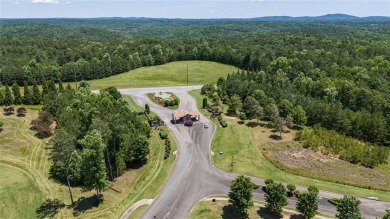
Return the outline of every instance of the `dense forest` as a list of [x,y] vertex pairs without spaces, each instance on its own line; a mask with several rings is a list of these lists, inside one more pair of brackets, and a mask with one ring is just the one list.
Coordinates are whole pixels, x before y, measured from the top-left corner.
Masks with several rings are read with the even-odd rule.
[[[0,80],[5,86],[4,91],[0,91],[0,104],[8,104],[18,96],[16,85],[29,85],[59,82],[87,80],[106,77],[144,66],[157,65],[179,60],[208,60],[236,66],[244,70],[230,74],[228,78],[214,82],[219,86],[209,94],[231,105],[242,106],[242,111],[250,118],[256,114],[253,106],[257,105],[263,109],[265,120],[277,109],[281,118],[289,119],[290,115],[295,123],[312,126],[318,123],[322,127],[376,145],[390,146],[390,22],[343,22],[339,21],[327,22],[314,21],[310,22],[268,22],[229,20],[169,20],[147,19],[40,19],[36,20],[1,20],[0,47],[1,51],[0,68]],[[13,96],[8,86],[13,84]]]

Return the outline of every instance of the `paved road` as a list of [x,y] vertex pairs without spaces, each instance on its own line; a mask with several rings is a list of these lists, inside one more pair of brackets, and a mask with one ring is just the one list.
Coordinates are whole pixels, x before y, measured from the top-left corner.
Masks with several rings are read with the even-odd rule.
[[[168,219],[177,219],[186,218],[194,205],[201,199],[207,196],[218,194],[228,194],[230,186],[230,181],[238,175],[218,169],[210,162],[210,146],[213,135],[216,128],[205,116],[201,115],[201,121],[196,123],[191,127],[186,127],[182,125],[175,125],[171,124],[172,112],[177,111],[192,111],[197,110],[196,101],[187,93],[188,91],[201,88],[201,86],[179,86],[177,87],[138,88],[130,89],[121,89],[120,92],[125,95],[131,95],[139,105],[143,106],[148,103],[152,111],[159,115],[176,138],[178,145],[178,150],[174,168],[166,184],[152,203],[140,218],[147,219],[157,218]],[[170,110],[153,103],[145,94],[152,93],[157,91],[168,92],[172,92],[181,99],[181,104],[178,110]],[[371,200],[362,198],[362,202],[361,207],[367,219],[371,219],[382,216],[385,210],[390,208],[390,203]],[[335,207],[327,202],[327,198],[339,198],[343,195],[326,191],[320,191],[320,196],[324,198],[320,203],[319,211],[326,214],[335,215],[336,211]],[[254,191],[254,199],[260,201],[264,201],[264,195],[260,188]],[[252,181],[260,185],[265,185],[262,179],[251,177]],[[295,207],[296,199],[289,199],[289,206]],[[202,126],[206,122],[210,124],[208,130]],[[297,186],[301,190],[306,188]]]

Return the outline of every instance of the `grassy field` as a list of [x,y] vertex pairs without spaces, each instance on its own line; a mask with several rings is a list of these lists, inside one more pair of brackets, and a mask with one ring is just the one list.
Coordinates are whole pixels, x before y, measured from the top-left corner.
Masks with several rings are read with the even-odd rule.
[[43,193],[29,173],[20,168],[15,167],[12,165],[8,165],[0,162],[0,171],[1,175],[0,180],[0,217],[15,218],[29,218],[35,214],[35,210],[41,203],[44,200]]
[[[190,215],[189,214],[189,219],[198,219],[202,218],[213,219],[245,219],[240,215],[239,215],[231,204],[229,204],[227,200],[217,200],[216,202],[208,201],[200,201],[193,209]],[[279,218],[270,214],[266,211],[264,207],[254,206],[248,210],[248,218],[252,219],[255,218],[270,219]],[[280,219],[284,219],[291,218],[291,214],[285,212]],[[296,218],[298,217],[293,217]]]
[[[225,77],[230,73],[237,70],[235,67],[214,62],[204,61],[178,61],[162,65],[157,66],[143,67],[124,73],[112,76],[107,78],[88,81],[92,89],[101,89],[110,86],[114,86],[118,88],[150,87],[159,86],[187,85],[187,65],[188,63],[189,75],[189,85],[202,85],[207,83],[214,82],[220,77]],[[72,86],[75,86],[75,83],[71,83]]]
[[[271,178],[278,181],[306,186],[314,185],[323,190],[333,191],[344,194],[348,194],[363,197],[373,196],[386,201],[390,201],[390,192],[386,192],[375,190],[364,189],[310,178],[299,176],[284,172],[269,162],[262,154],[262,142],[268,142],[272,145],[275,140],[269,138],[270,131],[258,126],[253,127],[243,124],[239,124],[239,119],[226,117],[225,119],[228,124],[228,128],[221,128],[219,124],[212,142],[211,151],[223,150],[223,155],[217,154],[211,158],[213,163],[220,168],[225,170],[252,176],[264,178]],[[293,135],[284,132],[282,141],[291,141]],[[202,95],[194,95],[198,104],[202,101]]]
[[[4,122],[4,129],[0,134],[0,169],[1,173],[0,180],[0,193],[1,203],[0,218],[36,218],[35,210],[37,206],[47,198],[57,198],[69,205],[70,201],[67,187],[59,184],[49,179],[49,173],[50,161],[48,158],[49,149],[45,148],[45,144],[47,140],[42,140],[38,139],[34,136],[34,132],[29,129],[31,120],[37,117],[38,111],[29,109],[25,117],[8,116],[0,115],[0,117]],[[141,168],[137,169],[129,170],[110,185],[112,189],[108,189],[103,192],[104,202],[98,207],[90,207],[90,202],[94,192],[90,191],[86,192],[77,187],[72,188],[73,195],[75,200],[81,199],[75,208],[62,208],[56,216],[59,218],[70,218],[74,217],[87,218],[117,218],[132,204],[140,199],[149,198],[154,198],[161,188],[169,175],[176,156],[171,155],[168,159],[164,160],[164,142],[158,137],[158,130],[153,129],[150,144],[150,148],[151,152],[149,156],[148,163]],[[172,151],[176,151],[176,143],[171,135]],[[134,104],[132,108],[137,108]]]

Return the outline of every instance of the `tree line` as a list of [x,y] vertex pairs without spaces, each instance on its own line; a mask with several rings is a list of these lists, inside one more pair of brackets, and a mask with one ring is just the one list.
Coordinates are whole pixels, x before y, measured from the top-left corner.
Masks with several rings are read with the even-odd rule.
[[[262,189],[264,193],[266,210],[276,217],[281,217],[283,212],[283,208],[288,205],[288,198],[295,195],[297,199],[296,208],[302,218],[307,219],[313,218],[319,213],[318,209],[320,201],[319,192],[318,188],[314,186],[309,186],[306,191],[296,190],[295,185],[289,184],[285,187],[281,182],[276,182],[271,179],[265,179],[265,185]],[[240,217],[247,218],[248,214],[247,212],[254,204],[252,191],[258,187],[258,186],[251,182],[250,178],[241,175],[232,180],[230,186],[230,191],[228,195],[230,202],[239,214]],[[346,194],[343,198],[334,200],[330,198],[329,202],[336,205],[337,213],[335,218],[344,219],[363,219],[364,217],[359,206],[361,202],[358,198]],[[386,219],[390,218],[390,209],[388,209],[382,218]]]
[[102,190],[108,186],[108,182],[113,180],[135,165],[143,165],[147,160],[149,149],[150,128],[145,119],[136,113],[130,110],[126,101],[122,99],[116,88],[112,87],[101,90],[99,94],[95,94],[90,91],[89,86],[86,82],[81,82],[79,88],[75,90],[68,86],[64,89],[59,89],[55,86],[49,86],[42,98],[43,110],[40,114],[50,114],[54,116],[55,124],[55,131],[49,143],[51,149],[50,156],[52,163],[50,170],[51,177],[68,185],[71,195],[71,186],[82,186],[89,190],[95,189],[98,198]]

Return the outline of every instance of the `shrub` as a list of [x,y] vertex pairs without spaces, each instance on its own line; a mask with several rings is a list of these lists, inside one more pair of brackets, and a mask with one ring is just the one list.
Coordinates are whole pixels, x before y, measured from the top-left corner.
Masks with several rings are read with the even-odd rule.
[[241,120],[246,120],[247,118],[247,117],[245,113],[240,113],[239,118]]
[[174,101],[174,105],[179,105],[179,100],[177,99],[172,100]]
[[168,135],[168,133],[166,131],[162,130],[160,130],[159,135],[161,139],[167,139]]
[[334,205],[334,206],[338,206],[340,203],[340,199],[336,198],[331,198],[327,201],[330,203]]
[[33,120],[32,119],[31,125],[32,123],[32,129],[37,131],[36,136],[39,138],[45,138],[51,136],[51,135],[53,131],[50,126],[51,126],[54,121],[54,116],[48,112],[44,111],[45,112],[40,112],[38,118]]
[[175,106],[175,100],[171,100],[170,102],[169,100],[169,106]]
[[164,108],[165,107],[168,107],[170,102],[171,101],[165,100],[163,103]]
[[171,148],[171,144],[169,139],[166,139],[165,142],[164,158],[165,159],[167,159],[170,155]]
[[226,121],[221,119],[220,122],[221,126],[225,128],[226,127],[228,126],[226,122]]
[[296,186],[292,184],[288,184],[286,187],[288,191],[288,196],[291,197],[292,197],[296,189]]

